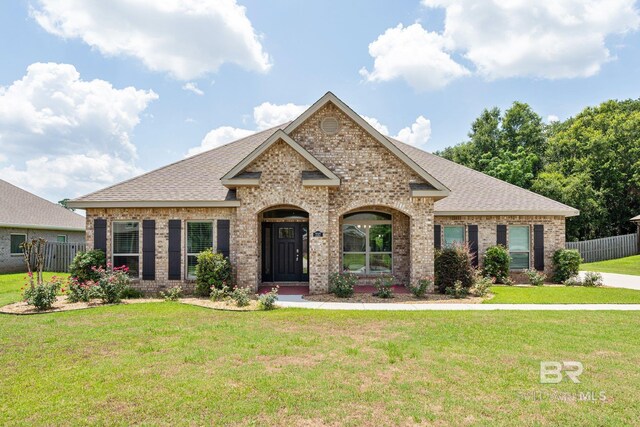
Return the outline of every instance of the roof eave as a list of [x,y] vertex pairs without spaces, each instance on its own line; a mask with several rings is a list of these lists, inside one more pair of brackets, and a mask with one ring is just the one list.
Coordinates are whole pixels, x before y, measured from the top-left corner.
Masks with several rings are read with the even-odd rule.
[[411,197],[420,198],[432,198],[435,200],[440,200],[450,195],[450,191],[444,190],[411,190]]
[[555,216],[572,217],[577,216],[581,213],[577,210],[502,210],[488,211],[490,210],[482,211],[441,211],[435,210],[434,216]]
[[48,225],[26,224],[18,224],[0,223],[0,228],[5,228],[28,229],[32,229],[58,231],[71,231],[86,232],[85,227],[77,227],[55,226]]
[[86,209],[95,208],[152,208],[156,207],[161,208],[184,207],[240,207],[240,201],[236,200],[213,200],[191,201],[187,200],[171,201],[89,201],[75,200],[68,202],[67,205],[72,208]]

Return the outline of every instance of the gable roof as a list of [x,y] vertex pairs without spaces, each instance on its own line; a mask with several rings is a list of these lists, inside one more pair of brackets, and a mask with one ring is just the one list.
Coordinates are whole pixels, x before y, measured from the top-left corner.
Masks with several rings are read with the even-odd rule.
[[351,119],[389,150],[406,165],[432,186],[434,190],[429,191],[429,196],[440,198],[447,197],[450,192],[449,188],[428,172],[393,144],[383,135],[346,104],[331,92],[329,91],[293,121],[287,125],[283,132],[290,134],[301,125],[309,118],[328,103],[332,103]]
[[[325,179],[320,180],[317,178],[312,179],[315,182],[326,181],[322,185],[332,186],[336,186],[340,184],[340,179],[309,152],[296,142],[286,133],[282,129],[278,129],[268,138],[224,175],[221,179],[222,184],[228,187],[232,187],[236,185],[257,185],[256,179],[248,182],[240,175],[242,171],[276,142],[282,140],[321,172]],[[303,175],[303,184],[305,180]],[[257,181],[260,181],[258,176]]]
[[0,214],[0,227],[44,229],[66,231],[85,231],[85,218],[57,204],[48,201],[9,183],[0,179]]

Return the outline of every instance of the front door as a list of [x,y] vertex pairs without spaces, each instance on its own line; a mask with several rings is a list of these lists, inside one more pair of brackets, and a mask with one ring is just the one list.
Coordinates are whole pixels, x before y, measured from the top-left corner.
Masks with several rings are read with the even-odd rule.
[[[263,239],[270,239],[271,243],[264,246],[265,252],[270,250],[270,254],[263,253],[263,259],[267,265],[263,266],[263,279],[270,279],[275,282],[300,282],[308,280],[308,253],[307,249],[308,239],[307,233],[308,229],[308,223],[294,222],[284,222],[282,223],[271,223],[265,228],[271,228],[267,233],[263,232]],[[272,275],[267,273],[272,272]]]

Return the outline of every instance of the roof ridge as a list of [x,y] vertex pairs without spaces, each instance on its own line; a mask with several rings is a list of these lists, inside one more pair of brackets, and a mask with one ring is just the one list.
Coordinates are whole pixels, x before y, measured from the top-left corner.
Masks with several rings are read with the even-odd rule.
[[444,161],[452,164],[466,169],[474,173],[482,175],[500,183],[508,185],[517,189],[523,191],[527,192],[533,195],[547,199],[565,207],[575,210],[574,208],[556,200],[532,191],[495,177],[483,172],[474,169],[462,164],[457,163],[453,161],[421,149],[393,138],[386,137],[394,142],[403,146],[412,148],[430,156],[435,157]]
[[134,180],[168,168],[186,161],[195,159],[212,152],[234,144],[240,143],[259,134],[280,129],[284,126],[288,125],[291,122],[287,122],[267,129],[260,130],[253,133],[242,138],[234,140],[224,144],[182,159],[173,162],[132,177],[86,194],[76,198],[73,200],[81,200],[88,197]]
[[70,210],[59,204],[46,199],[34,193],[17,186],[6,180],[0,179],[0,181],[18,190],[23,193],[27,193],[29,196],[34,197],[51,205],[57,208],[63,209],[65,213],[66,212],[79,217],[84,218],[83,216],[76,213]]

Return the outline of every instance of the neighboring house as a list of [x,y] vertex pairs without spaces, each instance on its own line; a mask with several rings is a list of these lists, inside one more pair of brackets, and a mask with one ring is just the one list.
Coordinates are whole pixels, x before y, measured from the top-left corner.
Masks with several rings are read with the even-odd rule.
[[29,239],[42,237],[50,242],[68,242],[79,243],[85,241],[85,218],[57,204],[48,201],[15,186],[0,179],[0,273],[5,273],[26,271],[20,244]]
[[487,247],[500,242],[509,248],[516,271],[531,267],[550,272],[552,252],[565,246],[565,217],[579,215],[576,209],[454,163],[382,135],[332,93],[326,94],[293,122],[255,134],[71,201],[70,206],[87,210],[87,244],[104,250],[115,265],[126,264],[139,279],[138,287],[149,291],[175,285],[192,286],[197,253],[210,246],[230,257],[238,284],[256,289],[273,283],[307,285],[311,293],[327,292],[329,275],[346,269],[359,275],[367,283],[383,272],[393,274],[397,283],[416,283],[420,278],[434,274],[434,249],[457,242],[466,242],[480,261]]

